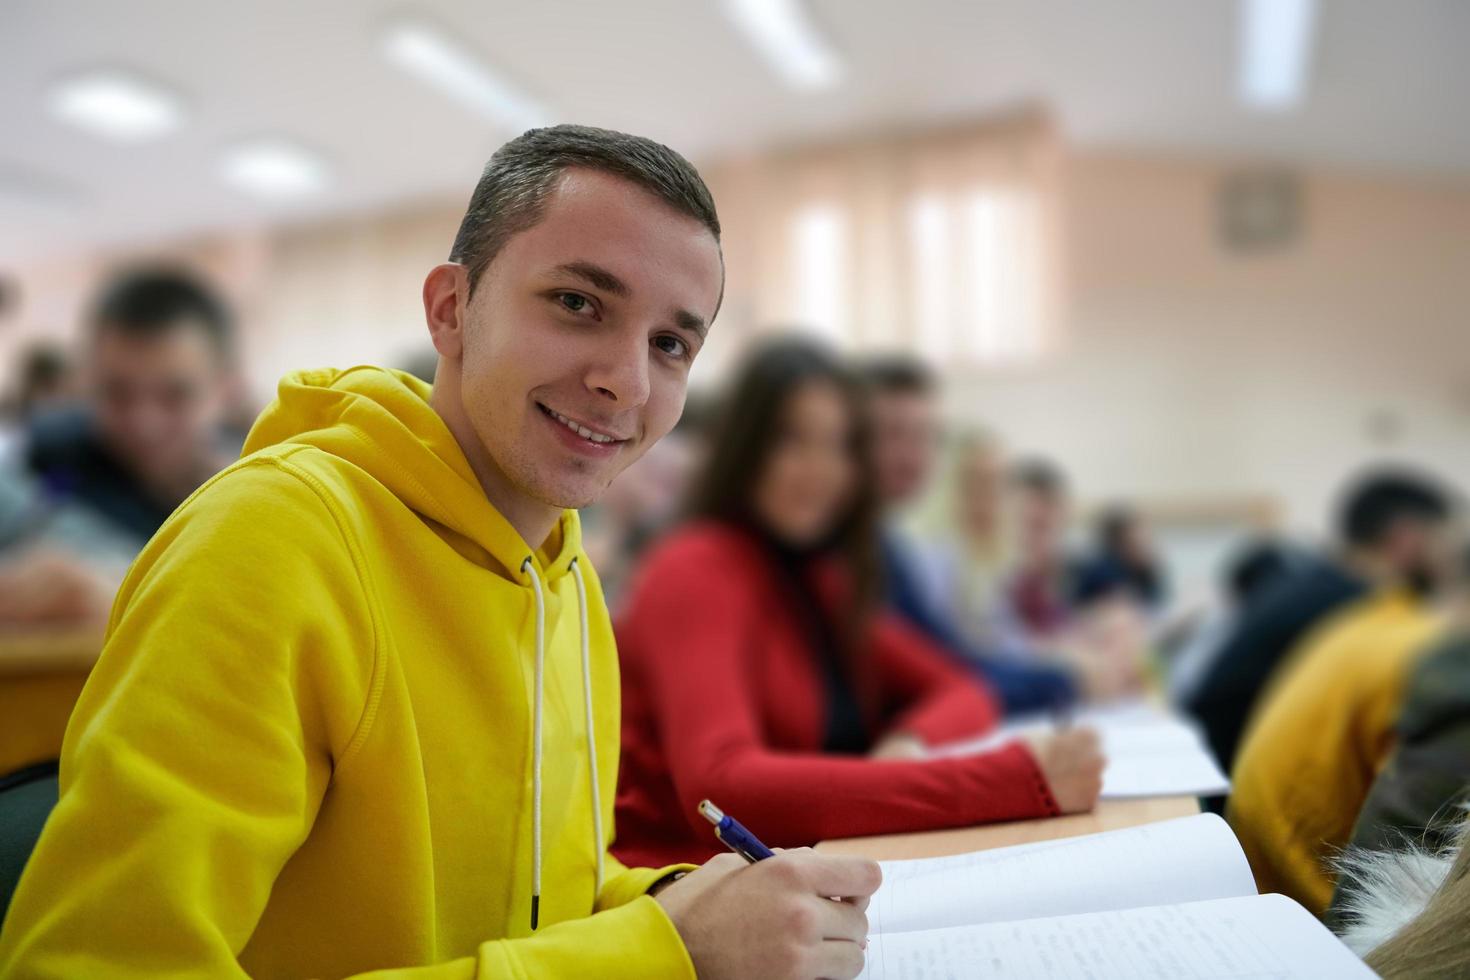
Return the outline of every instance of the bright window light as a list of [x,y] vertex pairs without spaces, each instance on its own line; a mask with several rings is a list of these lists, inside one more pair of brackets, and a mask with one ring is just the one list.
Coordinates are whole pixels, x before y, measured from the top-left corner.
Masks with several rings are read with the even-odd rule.
[[470,109],[515,133],[548,123],[549,118],[544,108],[517,90],[467,50],[433,28],[419,23],[405,22],[392,26],[383,37],[383,52],[391,63]]
[[239,144],[227,150],[221,162],[220,175],[226,183],[261,200],[272,201],[287,201],[302,198],[318,192],[325,187],[328,179],[327,167],[318,156],[287,140],[271,138]]
[[137,143],[159,138],[176,130],[182,125],[184,114],[179,99],[164,88],[123,71],[99,70],[72,77],[57,84],[49,93],[48,108],[57,119],[108,140],[120,143]]
[[784,80],[793,88],[811,90],[831,88],[842,80],[843,66],[837,55],[813,24],[802,0],[724,0],[727,15]]
[[1036,195],[1026,190],[982,185],[951,194],[928,193],[914,199],[908,208],[913,261],[912,290],[917,347],[925,356],[940,362],[997,365],[1025,362],[1043,354],[1041,215]]
[[792,227],[794,262],[798,292],[797,315],[801,326],[810,328],[834,345],[845,346],[849,328],[846,298],[849,285],[845,273],[848,260],[846,214],[836,207],[825,204],[809,205],[797,213]]
[[951,214],[938,195],[927,194],[915,199],[909,213],[913,263],[913,294],[918,346],[921,352],[935,360],[950,356],[955,313],[952,304],[953,282],[950,274],[954,255]]
[[1315,30],[1317,7],[1315,0],[1240,0],[1240,97],[1250,107],[1271,111],[1283,111],[1298,105],[1304,98]]

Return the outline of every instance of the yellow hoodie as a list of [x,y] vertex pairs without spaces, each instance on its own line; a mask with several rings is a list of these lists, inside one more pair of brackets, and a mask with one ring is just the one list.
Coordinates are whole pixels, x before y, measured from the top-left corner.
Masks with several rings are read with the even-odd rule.
[[[369,368],[290,375],[248,438],[245,457],[194,494],[148,544],[119,591],[103,652],[68,727],[63,748],[60,800],[24,874],[0,937],[0,975],[7,977],[341,977],[373,970],[375,978],[694,976],[676,929],[645,890],[671,869],[625,869],[609,854],[621,708],[614,641],[599,583],[581,552],[577,514],[567,511],[543,551],[536,551],[491,507],[451,433],[427,403],[428,387],[405,375]],[[544,761],[538,806],[533,758],[539,701]],[[544,651],[543,692],[537,692],[538,606]],[[539,856],[539,928],[533,932],[530,912]]]

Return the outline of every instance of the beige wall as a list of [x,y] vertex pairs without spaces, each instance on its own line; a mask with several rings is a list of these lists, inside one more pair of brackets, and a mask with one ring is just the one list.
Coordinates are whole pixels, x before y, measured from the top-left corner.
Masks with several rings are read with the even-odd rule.
[[1035,368],[958,379],[950,394],[956,416],[986,420],[1019,449],[1049,453],[1067,464],[1084,496],[1207,497],[1276,493],[1292,526],[1316,530],[1340,475],[1368,459],[1406,459],[1434,466],[1470,487],[1470,181],[1430,181],[1314,173],[1304,179],[1305,226],[1299,242],[1277,253],[1243,256],[1228,253],[1217,243],[1214,208],[1223,163],[1081,155],[1069,160],[1066,183],[1067,307],[1064,350]]
[[[1432,464],[1470,483],[1470,182],[1312,173],[1305,175],[1305,227],[1300,241],[1277,254],[1229,255],[1216,243],[1214,207],[1222,163],[1082,154],[1069,156],[1063,169],[1064,309],[1060,351],[1038,365],[955,378],[949,396],[955,416],[989,423],[1018,450],[1044,452],[1067,464],[1087,500],[1116,495],[1171,500],[1271,493],[1282,498],[1290,524],[1314,530],[1337,477],[1361,460],[1387,454]],[[447,253],[462,204],[458,200],[297,229],[244,233],[177,245],[154,254],[185,256],[220,280],[243,309],[250,376],[257,395],[267,396],[280,373],[298,367],[399,360],[426,343],[417,291],[424,272]],[[19,270],[23,306],[0,332],[0,364],[29,337],[70,335],[84,297],[115,254],[66,257]],[[707,381],[726,365],[757,310],[734,273],[759,268],[759,256],[739,237],[759,199],[732,183],[725,204],[733,287],[721,328],[695,378]]]

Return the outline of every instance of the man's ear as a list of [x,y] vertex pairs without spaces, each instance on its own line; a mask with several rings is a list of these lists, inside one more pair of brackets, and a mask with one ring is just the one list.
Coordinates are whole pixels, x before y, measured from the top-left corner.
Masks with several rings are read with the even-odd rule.
[[461,263],[447,262],[434,267],[427,276],[422,291],[426,320],[434,348],[443,357],[454,361],[462,356],[469,298],[468,270]]

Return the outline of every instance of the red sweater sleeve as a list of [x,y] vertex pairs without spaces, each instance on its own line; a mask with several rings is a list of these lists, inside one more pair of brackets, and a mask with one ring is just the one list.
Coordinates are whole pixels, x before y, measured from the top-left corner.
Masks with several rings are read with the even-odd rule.
[[759,642],[766,623],[756,607],[748,572],[730,570],[727,550],[704,546],[682,550],[683,561],[665,561],[644,582],[629,613],[646,668],[639,680],[654,707],[661,740],[681,811],[695,828],[703,828],[694,810],[701,799],[712,798],[773,846],[801,846],[832,838],[926,830],[1056,814],[1058,809],[1031,752],[1019,743],[979,756],[921,761],[884,761],[775,750],[764,742],[759,717],[759,694],[743,653]]
[[997,725],[1001,710],[997,700],[985,681],[954,665],[919,632],[893,615],[877,617],[870,640],[890,722],[888,730],[912,733],[931,746],[981,734]]

